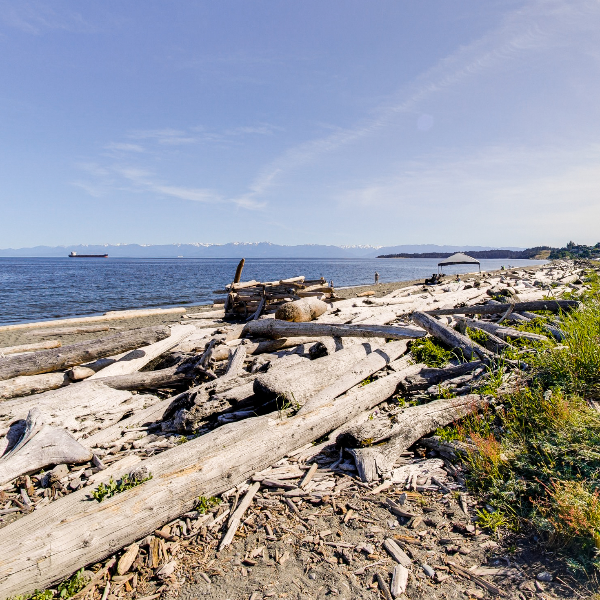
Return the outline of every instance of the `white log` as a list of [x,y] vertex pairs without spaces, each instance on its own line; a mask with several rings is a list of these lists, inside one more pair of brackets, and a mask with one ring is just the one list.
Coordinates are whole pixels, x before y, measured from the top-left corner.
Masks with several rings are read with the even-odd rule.
[[[332,383],[309,398],[299,412],[301,414],[311,411],[323,404],[329,402],[364,380],[371,375],[397,359],[407,351],[407,341],[402,341],[392,342],[375,349],[364,358],[356,362],[348,370],[337,372],[337,378]],[[333,357],[342,353],[338,352]]]
[[275,314],[276,319],[292,322],[309,322],[327,312],[328,306],[325,302],[315,297],[307,297],[294,301],[285,303],[278,307]]
[[0,348],[0,357],[12,354],[18,354],[61,347],[61,342],[57,340],[49,340],[51,341],[46,341],[29,344],[24,344],[15,346]]
[[[119,421],[126,412],[138,410],[151,403],[155,402],[156,398],[126,391],[113,389],[97,381],[86,380],[66,387],[23,398],[14,398],[1,403],[0,424],[0,436],[5,436],[10,424],[21,419],[25,419],[31,409],[38,408],[47,416],[49,425],[65,428],[78,438],[85,433],[109,426]],[[0,437],[0,456],[5,447],[6,438]]]
[[277,338],[303,336],[363,337],[380,337],[390,339],[397,339],[416,338],[425,336],[426,332],[421,329],[413,327],[366,325],[333,325],[318,322],[302,323],[293,323],[272,319],[265,319],[247,323],[244,330],[246,335],[261,337]]
[[352,368],[358,362],[372,353],[378,347],[365,343],[345,349],[328,356],[294,365],[285,370],[279,369],[259,375],[254,382],[254,390],[256,394],[271,397],[278,397],[301,406],[314,394],[325,388],[341,374]]
[[152,344],[137,349],[127,354],[117,361],[91,376],[90,380],[116,376],[132,374],[139,370],[153,360],[168,351],[187,338],[196,332],[196,328],[192,325],[173,325],[169,337]]
[[92,340],[76,343],[56,349],[43,350],[35,353],[10,357],[0,358],[0,381],[23,375],[32,375],[49,372],[69,367],[113,354],[130,350],[164,339],[170,334],[167,327],[158,326],[131,330],[122,332],[109,336]]
[[255,495],[261,486],[260,482],[256,482],[251,485],[243,499],[235,510],[230,519],[229,524],[228,531],[222,539],[219,546],[219,551],[220,551],[229,545],[233,540],[235,534],[241,523],[241,519],[246,510],[248,509]]
[[60,326],[68,324],[91,322],[98,322],[125,319],[139,318],[151,316],[156,316],[185,313],[186,309],[182,307],[177,308],[163,309],[149,309],[118,311],[111,311],[102,316],[86,317],[80,317],[47,321],[0,326],[0,333],[10,331],[28,329],[32,329],[49,326]]
[[392,577],[392,581],[390,590],[393,597],[397,598],[401,596],[405,593],[407,585],[409,572],[405,566],[401,564],[397,564],[394,568]]
[[72,383],[71,379],[64,373],[46,373],[46,374],[23,376],[10,379],[4,381],[0,381],[0,399],[3,400],[19,397],[26,396],[60,388]]

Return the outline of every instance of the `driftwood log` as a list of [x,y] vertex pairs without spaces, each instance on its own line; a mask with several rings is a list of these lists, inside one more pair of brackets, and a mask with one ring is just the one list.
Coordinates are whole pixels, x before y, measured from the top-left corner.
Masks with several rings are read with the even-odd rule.
[[388,339],[396,339],[417,338],[425,336],[426,332],[421,329],[412,327],[394,326],[360,325],[335,325],[317,322],[303,323],[293,323],[272,319],[265,319],[246,323],[243,333],[248,336],[275,338],[296,337],[300,336],[335,337],[380,337]]
[[0,456],[5,449],[7,441],[5,435],[16,421],[24,420],[31,409],[38,408],[47,416],[47,424],[65,428],[78,438],[85,433],[109,426],[118,421],[129,412],[139,410],[157,401],[154,397],[111,388],[99,381],[86,380],[66,387],[23,398],[14,398],[0,403]]
[[277,397],[292,403],[297,406],[302,406],[314,394],[320,391],[351,369],[359,362],[375,351],[377,347],[365,342],[327,356],[310,361],[301,362],[286,369],[277,369],[258,376],[254,382],[254,390],[255,394],[271,399]]
[[275,313],[275,318],[281,320],[292,322],[309,322],[327,312],[328,305],[324,302],[315,297],[309,297],[299,300],[285,303],[278,307]]
[[498,337],[502,340],[507,341],[511,339],[524,339],[530,341],[534,341],[538,342],[543,341],[548,341],[547,337],[542,335],[521,331],[508,327],[499,324],[459,317],[459,320],[465,323],[468,327],[481,330]]
[[0,400],[4,400],[43,392],[56,389],[70,384],[73,381],[64,373],[49,373],[37,375],[23,376],[10,379],[4,381],[0,381]]
[[[402,340],[388,343],[374,350],[364,358],[355,363],[350,369],[338,372],[337,377],[333,382],[309,398],[299,412],[301,414],[311,411],[339,396],[397,359],[407,351],[407,342]],[[409,367],[408,357],[401,367]],[[336,354],[329,357],[317,360],[332,360]]]
[[45,321],[41,324],[38,322],[24,323],[0,326],[0,332],[31,329],[36,329],[43,325],[44,327],[53,326],[61,326],[89,322],[98,322],[138,318],[152,316],[156,316],[185,313],[186,309],[181,307],[179,308],[155,309],[127,310],[123,311],[111,311],[102,316],[82,317]]
[[171,349],[178,344],[196,332],[194,325],[175,325],[171,327],[169,336],[152,344],[133,350],[112,364],[94,374],[90,379],[98,379],[106,377],[111,377],[135,373],[155,359]]
[[465,358],[469,360],[478,359],[486,359],[493,355],[490,351],[475,342],[468,337],[454,330],[437,320],[432,316],[425,313],[417,312],[412,314],[412,320],[417,324],[424,328],[428,333],[437,338],[447,345],[461,351]]
[[62,343],[57,340],[49,340],[51,341],[46,341],[28,344],[24,344],[15,346],[0,348],[0,357],[12,354],[18,354],[43,350],[61,347]]
[[[484,406],[486,402],[477,395],[471,395],[456,398],[436,400],[427,404],[408,408],[398,415],[394,423],[386,416],[368,421],[359,426],[341,433],[337,438],[338,445],[349,448],[354,457],[359,475],[363,481],[371,481],[390,472],[401,453],[426,434],[465,416]],[[374,446],[383,440],[385,444]]]
[[[577,301],[567,300],[536,300],[538,301],[517,302],[512,304],[514,312],[531,311],[538,311],[547,310],[553,312],[559,312],[571,310],[576,308],[580,305]],[[504,313],[511,308],[511,304],[492,304],[480,305],[457,308],[440,309],[427,311],[428,314],[433,315],[473,314],[493,314]]]
[[47,328],[26,333],[30,336],[39,336],[68,335],[83,334],[96,333],[108,331],[112,328],[106,324],[102,324],[100,325],[77,326],[71,327]]
[[77,464],[89,461],[92,457],[92,453],[78,442],[64,429],[51,427],[43,423],[44,417],[38,409],[33,409],[27,416],[25,430],[20,440],[11,450],[0,457],[0,485],[7,483],[19,476],[36,472],[50,465],[63,464]]
[[169,327],[150,327],[121,332],[107,337],[81,342],[56,349],[45,350],[35,353],[0,359],[0,381],[24,375],[33,375],[63,369],[89,361],[134,349],[162,340],[170,335]]
[[70,575],[76,569],[101,560],[150,533],[194,507],[199,495],[210,496],[222,493],[295,450],[339,427],[357,415],[372,408],[392,395],[403,377],[403,373],[394,373],[367,386],[361,387],[306,415],[282,418],[278,412],[225,425],[208,434],[140,462],[154,476],[151,480],[99,503],[89,499],[89,489],[79,490],[29,514],[0,530],[0,543],[3,549],[0,565],[0,586],[2,598],[46,588]]

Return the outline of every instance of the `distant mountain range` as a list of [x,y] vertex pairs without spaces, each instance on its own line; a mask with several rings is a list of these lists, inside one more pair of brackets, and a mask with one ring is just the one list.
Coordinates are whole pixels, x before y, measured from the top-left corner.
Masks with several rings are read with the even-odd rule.
[[309,244],[290,246],[262,242],[256,243],[234,242],[225,244],[207,244],[201,243],[158,245],[118,244],[56,246],[58,247],[42,246],[14,249],[0,249],[0,257],[67,257],[70,252],[81,254],[102,254],[107,253],[113,258],[284,258],[374,258],[383,254],[446,253],[492,250],[497,249],[520,251],[524,248],[510,247],[455,246],[430,244],[414,245],[403,245],[383,247],[369,246],[341,246]]

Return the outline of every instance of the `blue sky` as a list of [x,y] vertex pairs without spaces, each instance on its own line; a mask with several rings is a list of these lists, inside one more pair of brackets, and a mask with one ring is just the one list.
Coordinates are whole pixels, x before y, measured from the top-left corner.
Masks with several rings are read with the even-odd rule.
[[89,243],[165,243],[263,241],[285,244],[315,243],[389,245],[423,243],[506,246],[563,245],[570,239],[595,244],[600,237],[600,1],[518,0],[320,1],[232,0],[181,2],[89,0],[85,2],[0,0],[0,247]]

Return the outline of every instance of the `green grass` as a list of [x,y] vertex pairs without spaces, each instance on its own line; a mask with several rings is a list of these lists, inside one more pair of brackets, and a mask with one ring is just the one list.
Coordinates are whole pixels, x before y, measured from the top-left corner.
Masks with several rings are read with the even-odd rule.
[[[481,510],[478,515],[479,525],[497,533],[507,528],[524,531],[536,530],[549,547],[563,557],[566,566],[589,576],[600,568],[600,413],[591,408],[588,401],[600,398],[600,288],[594,275],[594,289],[581,296],[582,308],[560,316],[566,339],[560,344],[527,344],[535,353],[526,355],[531,367],[517,389],[501,396],[498,392],[502,373],[490,371],[486,392],[496,397],[496,410],[489,409],[464,419],[457,425],[436,432],[445,440],[459,439],[471,443],[475,450],[467,452],[467,485],[491,510]],[[547,317],[518,326],[538,334]]]
[[411,342],[410,347],[411,354],[416,362],[425,364],[429,367],[436,368],[440,368],[446,366],[450,360],[457,359],[458,355],[451,350],[449,350],[440,342],[436,339],[431,337],[424,337]]
[[140,479],[133,478],[126,474],[120,480],[115,481],[111,476],[107,485],[102,483],[94,490],[92,490],[91,494],[98,502],[102,502],[105,498],[109,498],[117,494],[136,487],[153,478],[151,473],[146,478]]
[[221,499],[214,497],[210,497],[200,496],[197,503],[195,508],[200,514],[204,514],[221,503]]

